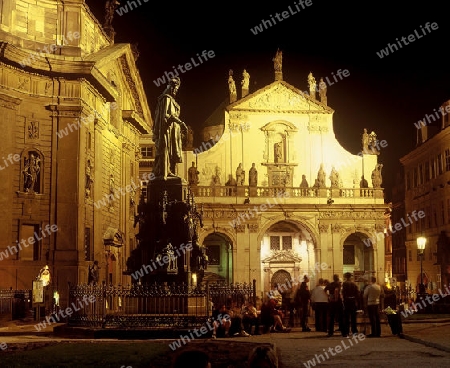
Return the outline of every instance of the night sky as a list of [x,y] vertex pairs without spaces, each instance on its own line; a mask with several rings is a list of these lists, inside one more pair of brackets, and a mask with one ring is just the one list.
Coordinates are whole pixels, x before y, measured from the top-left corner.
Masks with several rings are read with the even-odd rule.
[[[312,0],[301,5],[299,0],[270,2],[252,1],[234,1],[199,3],[186,1],[175,5],[175,1],[140,1],[141,5],[130,10],[131,1],[121,0],[121,7],[128,6],[128,13],[116,14],[113,23],[116,32],[115,43],[138,43],[140,54],[137,63],[153,115],[157,96],[164,90],[163,86],[157,87],[153,81],[179,64],[184,64],[204,50],[212,50],[216,56],[180,75],[182,83],[177,98],[181,106],[181,118],[195,129],[195,142],[200,144],[200,132],[203,122],[228,95],[228,69],[233,69],[239,97],[241,76],[244,68],[250,73],[250,94],[274,81],[273,58],[278,48],[283,51],[283,79],[303,91],[308,90],[307,75],[311,71],[318,82],[321,77],[331,77],[340,69],[347,69],[351,75],[328,87],[328,105],[334,109],[334,127],[337,139],[350,152],[356,154],[361,148],[361,135],[364,128],[377,133],[378,139],[387,141],[388,146],[382,149],[379,159],[383,164],[383,184],[389,199],[390,190],[400,166],[398,159],[415,147],[417,130],[414,124],[450,98],[448,83],[450,75],[450,64],[447,60],[449,45],[449,29],[450,3],[441,1],[413,2],[402,1],[388,2]],[[104,1],[85,1],[102,24],[104,19]],[[261,25],[262,20],[270,21],[263,30],[255,35],[251,30]],[[377,54],[389,44],[394,45],[381,59]],[[437,29],[425,28],[426,23],[437,23]],[[411,34],[415,41],[407,40]]]

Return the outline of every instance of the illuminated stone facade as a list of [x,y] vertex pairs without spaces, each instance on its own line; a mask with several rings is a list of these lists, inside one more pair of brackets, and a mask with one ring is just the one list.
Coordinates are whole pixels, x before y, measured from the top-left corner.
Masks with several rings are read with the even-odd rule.
[[[0,42],[2,50],[0,61],[0,125],[2,133],[0,157],[12,157],[11,162],[0,171],[0,251],[3,255],[0,265],[0,288],[29,289],[39,270],[48,264],[52,275],[52,287],[59,289],[62,303],[67,296],[67,283],[87,283],[88,269],[96,259],[100,267],[98,282],[126,283],[130,277],[122,275],[128,255],[135,245],[134,217],[139,196],[139,139],[141,134],[150,133],[152,122],[141,80],[135,64],[135,57],[129,44],[114,44],[82,0],[60,2],[44,0],[40,1],[11,0],[2,2],[2,14],[0,26]],[[26,242],[34,237],[34,244]],[[17,241],[22,244],[22,249],[16,245]]]
[[[197,202],[203,206],[204,225],[199,240],[209,248],[209,261],[207,279],[221,278],[235,282],[251,282],[256,279],[259,292],[268,291],[271,283],[297,282],[306,274],[312,275],[312,286],[321,277],[331,280],[334,273],[354,272],[375,274],[380,282],[384,282],[385,272],[384,237],[376,235],[385,229],[384,213],[386,209],[383,192],[378,175],[381,171],[376,150],[370,150],[360,155],[354,155],[345,150],[336,139],[333,129],[333,109],[312,96],[301,91],[282,79],[280,72],[275,71],[275,82],[230,104],[221,105],[208,119],[205,137],[212,140],[203,143],[191,153],[187,153],[183,164],[179,165],[181,175],[187,180],[192,161],[199,172],[199,183],[192,186]],[[373,135],[366,134],[365,148]],[[360,187],[362,174],[368,183]]]
[[[447,112],[436,119],[430,114],[434,122],[431,126],[424,123],[417,132],[417,147],[399,160],[403,166],[405,175],[404,188],[405,203],[403,217],[407,225],[405,229],[405,248],[402,257],[406,259],[406,285],[416,292],[420,283],[420,253],[417,248],[417,238],[423,236],[427,238],[426,246],[422,257],[423,279],[427,292],[442,290],[450,284],[450,197],[449,193],[450,179],[450,150],[449,146],[450,138],[450,101],[446,101],[442,106],[442,111]],[[423,215],[419,218],[420,210]]]

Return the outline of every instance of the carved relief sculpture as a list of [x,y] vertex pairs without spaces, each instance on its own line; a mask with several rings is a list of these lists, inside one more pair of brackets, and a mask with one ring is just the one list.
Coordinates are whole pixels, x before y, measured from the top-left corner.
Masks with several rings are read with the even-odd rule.
[[35,121],[30,121],[28,125],[28,139],[38,139],[39,137],[39,122]]

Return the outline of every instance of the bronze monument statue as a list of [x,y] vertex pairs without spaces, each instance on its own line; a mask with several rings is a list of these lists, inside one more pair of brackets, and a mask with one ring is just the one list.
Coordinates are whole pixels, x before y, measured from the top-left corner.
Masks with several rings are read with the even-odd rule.
[[176,164],[182,162],[182,128],[186,134],[188,130],[186,124],[179,119],[180,111],[180,105],[175,101],[175,97],[180,85],[180,79],[174,76],[169,82],[165,90],[158,98],[153,129],[153,136],[155,143],[156,150],[154,168],[153,172],[156,178],[161,178],[165,180],[171,177],[178,177],[176,174]]

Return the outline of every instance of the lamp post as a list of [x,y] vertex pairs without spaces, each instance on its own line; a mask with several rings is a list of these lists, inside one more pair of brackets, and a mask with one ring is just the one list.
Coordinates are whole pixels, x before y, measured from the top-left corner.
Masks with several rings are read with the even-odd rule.
[[422,236],[421,236],[417,238],[417,248],[420,255],[420,280],[419,291],[419,295],[423,295],[425,292],[425,288],[423,282],[423,271],[422,267],[423,255],[426,243],[426,238]]

